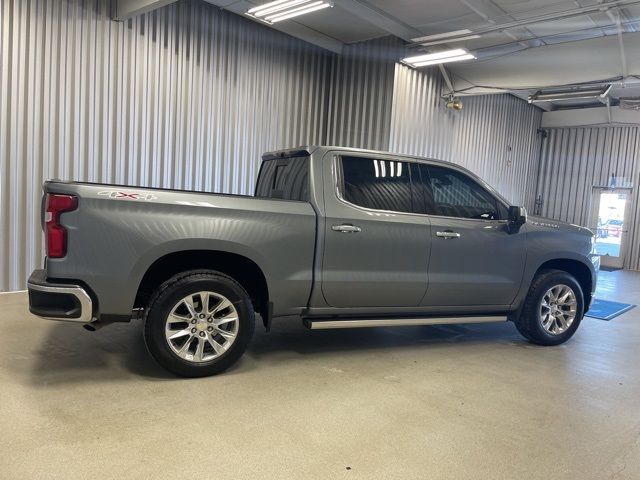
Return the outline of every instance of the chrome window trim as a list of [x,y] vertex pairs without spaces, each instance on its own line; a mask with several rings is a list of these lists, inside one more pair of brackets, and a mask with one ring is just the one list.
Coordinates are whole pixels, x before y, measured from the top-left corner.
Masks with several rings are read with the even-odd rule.
[[[332,169],[336,198],[342,203],[350,207],[372,214],[382,213],[390,215],[405,215],[432,218],[452,219],[476,222],[493,223],[508,223],[508,219],[500,219],[496,220],[488,219],[476,219],[461,217],[455,217],[409,212],[375,209],[354,204],[344,198],[341,191],[342,179],[342,167],[341,160],[343,156],[351,156],[370,159],[379,159],[391,161],[400,161],[410,164],[412,163],[429,165],[446,168],[450,168],[447,165],[443,165],[439,162],[431,162],[427,160],[421,160],[400,156],[392,158],[385,158],[384,154],[374,158],[369,154],[346,152],[346,155],[340,154],[333,154]],[[503,202],[501,198],[497,197],[490,188],[486,188],[484,182],[471,176],[470,178],[475,181],[490,195],[498,202],[500,202],[508,211],[508,205]],[[451,168],[463,174],[468,175],[463,169]],[[394,157],[390,154],[389,157]],[[396,160],[400,158],[403,160]]]

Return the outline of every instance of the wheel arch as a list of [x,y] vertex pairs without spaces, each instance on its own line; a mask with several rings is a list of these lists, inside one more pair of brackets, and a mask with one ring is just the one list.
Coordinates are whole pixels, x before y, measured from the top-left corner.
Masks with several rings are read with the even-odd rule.
[[253,260],[240,254],[217,250],[192,249],[176,251],[163,255],[152,263],[146,270],[139,283],[134,303],[134,308],[145,308],[154,290],[167,280],[177,274],[189,270],[200,269],[208,269],[221,272],[235,279],[249,294],[256,310],[266,322],[269,314],[269,291],[267,281],[263,271]]
[[551,269],[564,271],[575,277],[577,282],[579,283],[583,292],[584,302],[584,313],[588,311],[592,299],[593,277],[591,270],[586,264],[578,260],[563,258],[548,260],[539,266],[535,273],[533,278],[535,278],[541,271]]

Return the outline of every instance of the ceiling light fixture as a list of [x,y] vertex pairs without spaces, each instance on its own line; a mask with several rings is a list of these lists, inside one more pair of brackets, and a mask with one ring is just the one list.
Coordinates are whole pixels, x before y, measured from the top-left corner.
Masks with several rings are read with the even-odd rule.
[[249,9],[245,14],[268,24],[273,24],[291,18],[323,9],[333,7],[333,3],[325,0],[278,0]]
[[415,68],[432,65],[475,59],[477,58],[465,49],[455,49],[446,51],[409,57],[402,59],[402,62]]
[[594,99],[603,99],[607,97],[613,85],[607,85],[603,87],[583,89],[566,90],[560,91],[545,92],[539,91],[529,96],[529,103],[547,102],[573,100]]
[[425,36],[411,39],[411,42],[425,46],[464,41],[481,38],[481,35],[475,34],[469,29],[461,30]]

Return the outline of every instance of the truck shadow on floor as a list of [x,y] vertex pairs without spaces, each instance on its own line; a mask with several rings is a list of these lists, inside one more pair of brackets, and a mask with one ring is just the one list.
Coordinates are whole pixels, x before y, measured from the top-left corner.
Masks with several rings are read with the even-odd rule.
[[427,347],[444,346],[453,349],[461,346],[468,347],[480,344],[485,345],[489,343],[502,344],[508,343],[523,346],[531,345],[525,342],[511,323],[495,324],[423,326],[364,328],[325,330],[309,331],[297,322],[288,320],[282,324],[274,326],[269,334],[260,329],[257,330],[248,354],[256,358],[267,357],[274,354],[285,352],[294,352],[299,355],[314,356],[324,356],[350,352],[378,350],[401,350],[414,347]]
[[[427,355],[429,350],[445,348],[453,353],[488,344],[537,348],[523,341],[512,324],[461,325],[328,330],[322,331],[310,331],[303,327],[300,321],[292,320],[281,321],[274,325],[270,333],[266,333],[258,320],[253,342],[243,357],[223,375],[241,374],[259,368],[278,368],[269,363],[271,359],[278,365],[303,358],[324,361],[346,355],[366,355],[373,351],[384,353],[391,351],[404,352],[408,350]],[[130,324],[114,324],[91,334],[77,325],[63,324],[51,324],[46,338],[34,353],[35,363],[31,372],[32,383],[36,385],[57,384],[120,380],[129,378],[144,377],[161,381],[180,380],[160,367],[148,354],[142,336],[142,323],[138,321]],[[426,351],[421,347],[432,347]]]
[[89,332],[77,325],[61,323],[50,324],[47,336],[34,353],[36,358],[31,374],[33,384],[77,383],[89,378],[93,381],[108,381],[139,376],[161,379],[175,378],[157,365],[147,352],[142,335],[142,322],[133,322],[111,325],[96,332]]

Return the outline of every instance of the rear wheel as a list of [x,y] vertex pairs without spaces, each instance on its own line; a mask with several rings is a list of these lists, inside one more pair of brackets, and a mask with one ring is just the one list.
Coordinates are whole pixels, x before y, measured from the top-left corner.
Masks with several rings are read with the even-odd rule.
[[196,377],[212,375],[223,371],[239,359],[247,347],[253,334],[255,323],[254,311],[250,298],[242,286],[229,276],[213,271],[189,271],[178,275],[161,285],[152,297],[146,312],[144,334],[147,347],[153,357],[166,369],[181,376]]
[[524,304],[522,313],[516,322],[516,326],[520,333],[533,343],[541,345],[557,345],[565,342],[573,336],[581,321],[584,311],[584,297],[580,285],[572,275],[566,272],[558,270],[544,270],[537,275],[532,283]]

